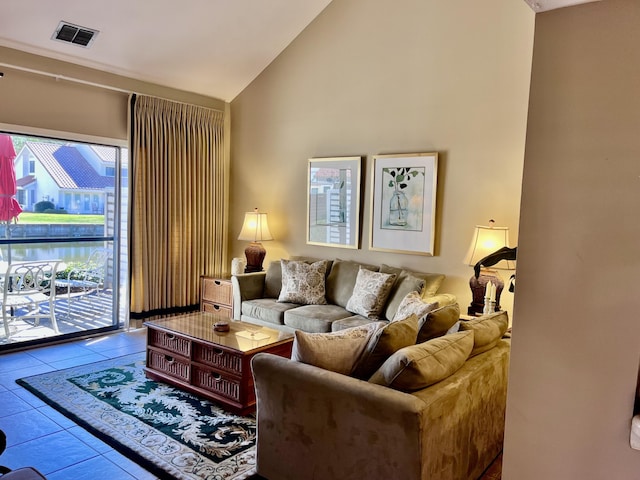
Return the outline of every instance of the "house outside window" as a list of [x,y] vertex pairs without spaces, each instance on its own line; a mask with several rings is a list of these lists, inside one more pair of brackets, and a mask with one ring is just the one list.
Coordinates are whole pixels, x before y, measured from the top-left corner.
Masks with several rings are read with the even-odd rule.
[[[128,154],[125,147],[85,143],[61,139],[17,135],[0,132],[9,137],[13,145],[16,198],[22,209],[17,222],[0,222],[0,256],[10,264],[35,261],[56,263],[58,270],[55,274],[56,283],[66,281],[67,289],[57,285],[53,307],[57,311],[59,333],[55,330],[53,322],[45,319],[37,324],[28,314],[30,309],[14,309],[8,333],[0,326],[0,353],[19,344],[45,343],[48,339],[56,341],[62,336],[84,335],[92,330],[109,330],[118,328],[128,320],[127,295],[126,285],[128,268],[126,257],[127,249],[119,247],[122,242],[126,245],[126,215],[121,215],[122,201],[126,205],[127,185],[126,176]],[[94,289],[79,284],[73,276],[84,267],[93,274]],[[97,275],[90,260],[96,254],[107,252],[106,260],[100,264],[101,275]]]

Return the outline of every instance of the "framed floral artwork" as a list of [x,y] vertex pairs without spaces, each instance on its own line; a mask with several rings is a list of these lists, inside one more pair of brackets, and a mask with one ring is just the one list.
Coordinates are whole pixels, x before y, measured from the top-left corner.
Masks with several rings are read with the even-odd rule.
[[308,161],[307,231],[307,244],[357,249],[359,248],[360,212],[360,185],[362,157],[352,157],[313,158]]
[[419,153],[415,154],[379,155],[373,157],[373,163],[370,250],[384,251],[432,256],[434,252],[437,177],[437,153]]

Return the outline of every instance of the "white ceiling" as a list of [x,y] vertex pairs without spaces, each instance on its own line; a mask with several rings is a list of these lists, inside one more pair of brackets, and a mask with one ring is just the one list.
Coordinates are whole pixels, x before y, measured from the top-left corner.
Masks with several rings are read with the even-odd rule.
[[[246,87],[332,0],[105,0],[101,1],[75,0],[0,0],[0,45],[154,83],[230,101]],[[50,39],[61,20],[99,31],[89,49]]]
[[535,12],[542,12],[575,5],[594,2],[595,1],[601,1],[599,0],[524,0]]
[[[84,0],[0,0],[0,45],[137,79],[230,101],[264,70],[286,47],[332,0],[104,0],[100,2]],[[88,49],[50,39],[61,21],[100,31]],[[539,12],[598,0],[525,0],[535,12]]]

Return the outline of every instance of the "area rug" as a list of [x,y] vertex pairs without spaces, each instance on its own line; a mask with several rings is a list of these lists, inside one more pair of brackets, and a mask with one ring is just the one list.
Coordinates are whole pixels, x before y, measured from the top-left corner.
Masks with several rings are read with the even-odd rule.
[[243,417],[226,412],[218,405],[165,384],[147,379],[144,374],[144,354],[141,353],[20,379],[16,382],[28,389],[44,401],[128,457],[161,478],[220,480],[243,480],[255,473],[256,420],[254,416]]

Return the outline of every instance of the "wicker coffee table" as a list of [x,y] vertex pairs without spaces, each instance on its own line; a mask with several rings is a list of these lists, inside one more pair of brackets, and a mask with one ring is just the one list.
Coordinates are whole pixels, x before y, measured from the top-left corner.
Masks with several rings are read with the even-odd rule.
[[[173,317],[145,322],[147,329],[147,352],[145,373],[148,378],[170,384],[190,392],[222,404],[232,412],[243,415],[255,409],[255,390],[250,364],[252,357],[258,352],[266,352],[290,358],[294,335],[244,322],[233,321],[209,312],[198,312]],[[227,332],[214,331],[214,324],[220,321],[227,321],[231,329]]]

